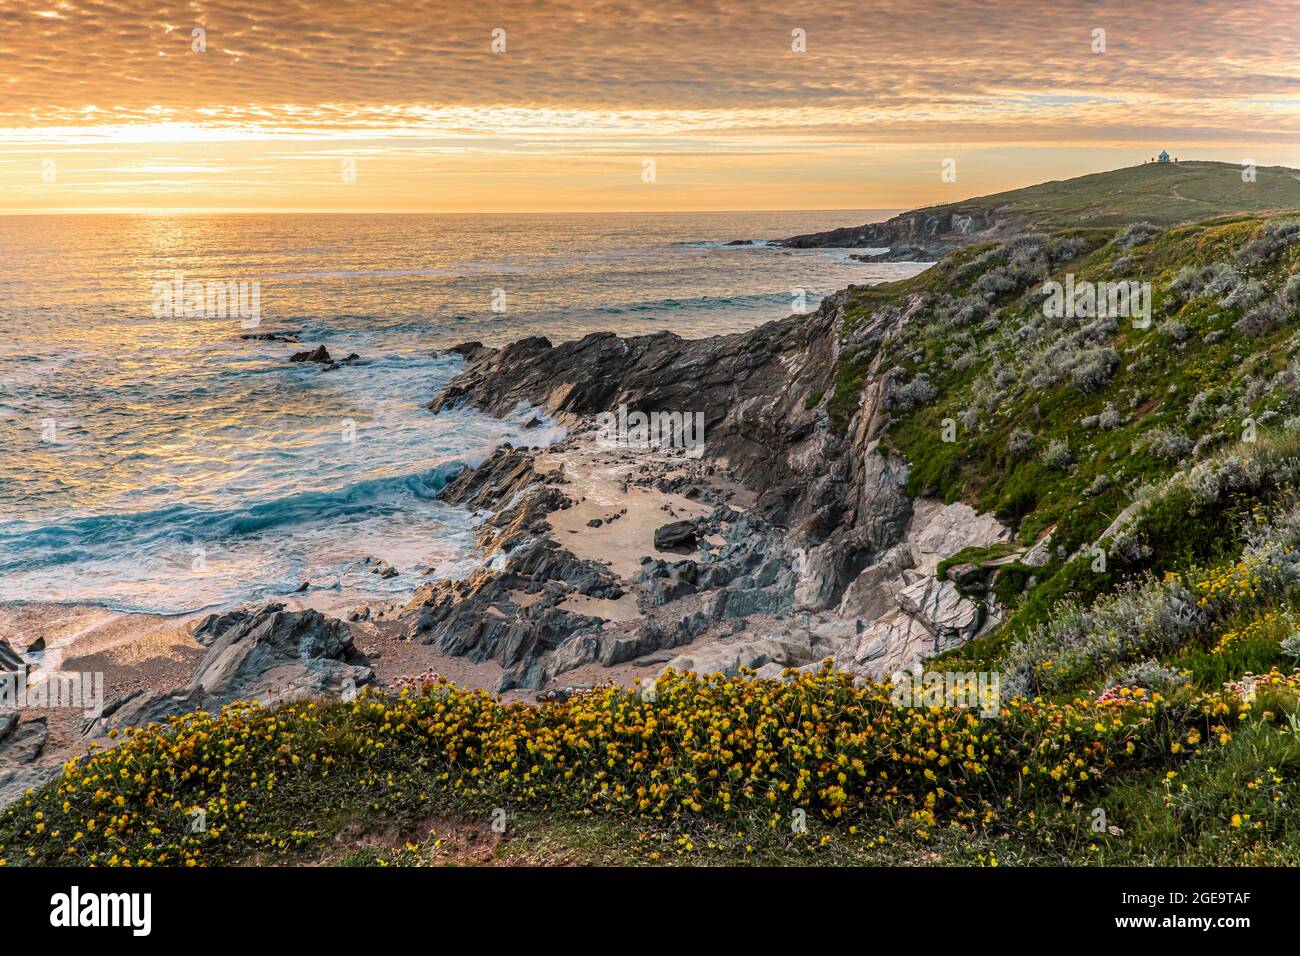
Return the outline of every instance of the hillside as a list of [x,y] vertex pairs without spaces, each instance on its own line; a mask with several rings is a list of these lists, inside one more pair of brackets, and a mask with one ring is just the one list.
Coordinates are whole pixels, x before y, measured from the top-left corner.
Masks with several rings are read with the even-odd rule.
[[[910,280],[844,290],[816,311],[715,340],[597,335],[558,345],[537,337],[500,349],[458,346],[466,368],[433,404],[435,411],[465,403],[503,414],[525,401],[572,424],[577,436],[557,451],[506,449],[450,484],[451,500],[491,515],[478,530],[484,554],[511,554],[459,582],[431,583],[404,612],[409,638],[509,668],[501,687],[552,688],[533,703],[509,703],[428,675],[345,702],[298,702],[275,709],[230,702],[220,714],[143,715],[59,779],[0,812],[0,863],[171,865],[276,861],[422,865],[447,862],[1286,864],[1300,853],[1300,287],[1300,221],[1288,215],[1228,214],[1232,187],[1216,185],[1227,164],[1200,163],[1152,173],[1148,166],[974,200],[1011,217]],[[707,408],[708,452],[699,462],[632,463],[619,479],[628,514],[586,522],[582,423],[608,407],[677,408],[693,398]],[[670,529],[702,539],[671,562],[648,554],[621,577],[571,541],[635,522],[636,496],[650,487],[680,492]],[[903,665],[944,677],[996,679],[993,705],[911,696]],[[1151,206],[1175,191],[1215,214],[1189,223]],[[599,668],[640,660],[660,669],[653,682],[628,683]],[[633,596],[636,620],[602,621],[591,609]],[[1116,315],[1103,282],[1139,284]],[[1268,179],[1269,199],[1292,196],[1288,170]],[[749,490],[743,512],[716,483]],[[196,808],[209,823],[202,834],[186,828]],[[1065,308],[1049,283],[1078,293]],[[488,825],[501,810],[513,823],[503,832]]]
[[954,205],[970,208],[996,209],[1011,222],[1023,228],[1063,228],[1075,226],[1112,226],[1140,220],[1169,225],[1220,215],[1300,208],[1300,171],[1286,167],[1257,167],[1255,183],[1242,182],[1240,165],[1202,160],[1173,163],[1150,163],[998,193]]
[[972,242],[1001,238],[1029,229],[1113,226],[1139,221],[1170,225],[1218,216],[1300,209],[1300,171],[1286,167],[1258,167],[1255,183],[1242,182],[1242,166],[1219,162],[1191,161],[1175,163],[1148,163],[910,211],[884,222],[794,237],[781,241],[791,247],[892,247],[882,258],[897,259],[913,255],[931,259]]

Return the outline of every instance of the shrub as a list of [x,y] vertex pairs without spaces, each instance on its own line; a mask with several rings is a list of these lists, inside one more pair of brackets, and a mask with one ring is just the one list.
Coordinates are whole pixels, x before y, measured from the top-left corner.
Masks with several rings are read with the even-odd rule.
[[1206,611],[1199,607],[1194,593],[1177,581],[1148,581],[1099,598],[1090,609],[1070,600],[1058,603],[1050,620],[1039,626],[1010,649],[1006,663],[1012,677],[1003,680],[1013,693],[1056,693],[1075,689],[1092,676],[1118,664],[1168,653],[1205,630],[1208,619]]
[[1280,644],[1280,649],[1282,654],[1300,663],[1300,635],[1293,635],[1283,640]]
[[1143,451],[1155,457],[1170,460],[1181,459],[1191,452],[1193,445],[1191,440],[1184,434],[1165,428],[1155,428],[1145,434],[1133,443],[1132,452],[1137,455]]
[[1149,659],[1138,663],[1130,665],[1123,669],[1118,676],[1115,686],[1131,688],[1142,688],[1166,695],[1188,684],[1188,676],[1176,669],[1166,667],[1155,660]]
[[[1096,789],[1152,763],[1182,765],[1168,744],[1231,709],[1221,697],[1192,702],[1056,703],[1016,700],[999,687],[996,716],[983,720],[975,707],[929,706],[888,683],[854,684],[853,675],[825,670],[774,681],[668,672],[656,679],[652,701],[628,687],[607,686],[537,707],[497,701],[487,694],[427,681],[398,695],[364,693],[348,704],[295,703],[274,709],[232,704],[218,714],[196,713],[128,732],[115,748],[70,761],[60,779],[0,812],[0,863],[191,866],[246,860],[322,847],[349,818],[378,822],[410,812],[427,814],[450,795],[466,806],[529,807],[551,814],[611,813],[647,823],[722,820],[739,827],[755,820],[775,828],[797,808],[826,823],[872,820],[971,830],[996,822],[1030,822],[1048,807],[1094,806]],[[190,809],[204,810],[208,827],[194,834],[185,823]],[[290,829],[300,819],[312,829]]]
[[1088,393],[1098,391],[1111,379],[1120,364],[1120,358],[1114,350],[1107,348],[1088,349],[1079,356],[1074,365],[1071,375],[1073,385],[1081,391]]
[[1068,470],[1072,462],[1072,453],[1067,440],[1063,439],[1053,439],[1049,444],[1040,457],[1041,462],[1050,469],[1063,471]]
[[1300,273],[1292,273],[1285,281],[1279,294],[1282,302],[1289,307],[1295,307],[1300,306]]
[[1268,334],[1285,325],[1286,317],[1285,311],[1276,301],[1268,300],[1257,305],[1234,324],[1233,328],[1239,332],[1250,337],[1256,337]]
[[1004,294],[1016,291],[1019,287],[1017,280],[1010,270],[1005,267],[997,267],[983,274],[976,282],[975,287],[987,300],[991,301]]
[[1033,432],[1023,429],[1014,429],[1009,437],[1007,445],[1007,451],[1014,458],[1024,458],[1027,454],[1031,447],[1035,436]]
[[1266,223],[1261,235],[1238,250],[1234,257],[1236,261],[1248,267],[1265,264],[1274,258],[1289,245],[1300,242],[1300,223],[1293,221],[1274,221]]
[[1264,285],[1257,280],[1252,279],[1235,285],[1222,296],[1219,301],[1220,305],[1231,308],[1235,307],[1243,311],[1267,297],[1268,291]]
[[1103,473],[1097,475],[1092,482],[1084,492],[1084,497],[1094,497],[1102,493],[1112,485],[1112,480],[1107,474]]
[[1115,240],[1115,245],[1126,250],[1147,240],[1161,232],[1160,228],[1149,222],[1144,221],[1130,224]]
[[1103,430],[1111,430],[1120,427],[1124,422],[1124,417],[1115,407],[1112,402],[1107,402],[1104,407],[1098,418],[1098,426]]
[[1055,241],[1050,245],[1048,253],[1053,262],[1064,262],[1075,258],[1087,251],[1087,244],[1081,239],[1077,237],[1065,237]]
[[927,404],[933,400],[938,394],[938,389],[930,383],[924,375],[918,375],[914,380],[904,385],[895,387],[891,394],[894,407],[901,411],[908,411]]
[[1158,332],[1173,341],[1180,343],[1185,341],[1189,335],[1189,330],[1185,324],[1175,319],[1168,319],[1158,327]]
[[1227,263],[1215,263],[1207,269],[1201,291],[1205,296],[1214,297],[1231,295],[1244,281],[1243,277]]

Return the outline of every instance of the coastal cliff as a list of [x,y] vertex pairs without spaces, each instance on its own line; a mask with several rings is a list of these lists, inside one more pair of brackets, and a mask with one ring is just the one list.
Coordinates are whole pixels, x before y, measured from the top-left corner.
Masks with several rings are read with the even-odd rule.
[[[1296,854],[1295,722],[1300,702],[1300,220],[1296,213],[1238,214],[1170,226],[1152,221],[1037,227],[960,247],[914,278],[835,293],[814,311],[715,339],[598,334],[558,345],[537,336],[495,349],[471,342],[449,350],[464,367],[429,407],[432,415],[468,405],[516,422],[525,437],[450,478],[441,499],[474,515],[474,567],[462,576],[429,579],[403,607],[355,610],[348,622],[277,605],[211,616],[194,631],[202,653],[187,682],[116,701],[84,734],[110,748],[58,775],[43,724],[0,722],[0,755],[19,765],[0,780],[14,805],[0,815],[0,850],[50,863],[129,852],[142,861],[258,860],[275,833],[274,853],[332,851],[297,819],[427,821],[430,804],[513,809],[589,825],[593,809],[627,815],[660,847],[700,835],[742,860],[756,842],[780,856],[844,841],[846,860],[931,861],[974,853],[1027,862],[1292,862]],[[63,838],[38,827],[59,812],[102,820],[100,779],[117,780],[138,828]],[[179,835],[178,806],[226,814],[226,779],[240,811],[203,840]],[[802,812],[813,836],[794,850],[776,824]],[[442,667],[467,660],[493,676],[459,688]],[[378,854],[384,861],[438,856],[400,843]],[[402,673],[413,647],[443,670]],[[1173,779],[1193,810],[1166,814]],[[23,668],[23,654],[0,647],[0,667]],[[1093,292],[1061,309],[1054,289]],[[991,695],[952,697],[972,680]],[[1104,833],[1092,826],[1098,806],[1113,820]]]

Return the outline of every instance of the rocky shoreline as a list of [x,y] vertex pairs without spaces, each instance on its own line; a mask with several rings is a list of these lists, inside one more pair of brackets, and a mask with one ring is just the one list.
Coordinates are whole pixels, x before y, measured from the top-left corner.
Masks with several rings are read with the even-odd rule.
[[[670,333],[627,338],[604,332],[556,345],[535,336],[495,350],[473,342],[453,348],[466,365],[429,407],[432,414],[466,404],[498,416],[548,417],[568,432],[561,442],[540,448],[502,447],[477,468],[462,471],[442,489],[442,500],[476,515],[479,565],[465,577],[427,582],[403,607],[357,608],[345,620],[308,607],[278,603],[210,615],[189,630],[190,677],[181,683],[160,681],[115,699],[72,740],[48,749],[37,718],[0,726],[0,803],[55,774],[57,762],[88,742],[110,743],[109,732],[239,700],[281,701],[301,696],[346,698],[368,684],[395,687],[407,676],[388,665],[380,673],[356,641],[367,636],[374,650],[419,670],[463,659],[468,683],[517,700],[554,699],[600,683],[651,678],[666,668],[733,675],[745,668],[765,678],[833,663],[862,677],[884,677],[995,626],[1001,611],[979,580],[985,569],[964,565],[939,580],[939,562],[964,548],[1008,542],[1009,530],[965,505],[910,498],[902,491],[908,466],[882,449],[895,375],[879,365],[879,345],[906,323],[910,309],[882,308],[845,332],[844,311],[853,289],[831,296],[812,315],[796,315],[735,335],[688,341]],[[704,432],[699,446],[609,440],[599,422],[614,411],[698,417]],[[847,349],[872,350],[860,404],[847,427],[834,427],[827,411],[837,359]]]
[[[558,345],[534,337],[494,350],[473,342],[454,348],[467,365],[430,407],[436,412],[465,403],[500,416],[538,408],[571,429],[563,445],[537,451],[506,449],[447,488],[446,500],[489,513],[478,534],[485,565],[471,577],[427,587],[403,612],[412,639],[436,643],[444,652],[494,659],[506,669],[497,691],[519,687],[552,692],[580,667],[622,663],[735,674],[742,666],[773,677],[788,667],[817,668],[827,659],[862,676],[881,677],[958,644],[998,623],[1000,610],[979,580],[985,569],[962,566],[963,584],[934,575],[940,562],[958,550],[1009,542],[1009,529],[963,504],[909,499],[902,490],[908,467],[880,450],[879,435],[888,422],[892,380],[890,370],[871,368],[858,412],[843,433],[832,426],[826,409],[836,357],[846,348],[880,343],[908,317],[885,308],[844,337],[843,312],[851,290],[827,299],[813,316],[792,316],[734,336],[688,341],[668,333],[626,339],[606,332]],[[601,447],[593,421],[616,407],[652,414],[698,413],[706,424],[702,454],[693,461],[674,448]],[[622,565],[578,545],[608,521],[624,520],[638,488],[662,495],[660,528],[635,508],[640,533],[620,542]],[[595,495],[605,508],[590,532],[565,517]],[[687,547],[679,557],[659,553],[656,542],[684,530]],[[604,474],[604,488],[589,487],[595,473]],[[612,603],[636,614],[609,614]]]
[[956,204],[906,212],[885,221],[786,238],[772,244],[789,248],[868,248],[880,251],[851,257],[864,262],[903,261],[931,262],[971,242],[999,238],[1005,224],[996,207]]

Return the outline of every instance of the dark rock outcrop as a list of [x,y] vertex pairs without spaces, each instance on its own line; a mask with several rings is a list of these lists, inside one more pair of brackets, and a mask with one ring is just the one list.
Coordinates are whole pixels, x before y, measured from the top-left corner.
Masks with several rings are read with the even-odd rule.
[[271,341],[287,343],[297,343],[299,339],[297,332],[263,332],[261,333],[247,333],[240,336],[241,340]]
[[320,345],[313,350],[307,350],[295,353],[290,357],[289,361],[295,363],[308,362],[326,364],[333,362],[332,357],[324,345]]
[[[420,588],[402,613],[411,639],[437,646],[442,652],[481,661],[494,660],[508,671],[499,689],[518,687],[538,688],[564,665],[551,659],[555,651],[579,633],[596,634],[605,622],[601,618],[574,612],[559,606],[573,595],[616,600],[625,594],[619,580],[604,564],[578,558],[549,537],[545,515],[570,503],[555,484],[562,476],[536,474],[528,452],[504,447],[477,469],[463,471],[443,489],[442,500],[476,510],[499,509],[478,528],[478,548],[490,560],[464,579],[435,581]],[[582,662],[571,657],[569,667]]]
[[876,248],[889,250],[877,256],[861,256],[862,261],[935,261],[955,249],[983,238],[998,227],[1000,220],[996,209],[982,206],[965,206],[959,204],[907,212],[880,223],[870,223],[855,227],[843,227],[828,231],[791,237],[774,244],[790,248]]
[[256,700],[269,703],[309,696],[347,697],[374,678],[365,658],[356,650],[346,623],[309,609],[290,613],[280,604],[270,604],[258,609],[244,609],[210,615],[193,630],[193,638],[208,649],[186,685],[166,691],[139,692],[108,705],[102,716],[87,727],[86,735],[98,735],[114,727],[137,726],[200,709],[212,710],[235,700]]
[[[879,344],[897,332],[911,310],[876,310],[846,335],[842,327],[843,309],[854,289],[826,298],[814,313],[771,322],[746,333],[689,341],[669,333],[626,338],[602,332],[556,346],[541,336],[524,339],[500,349],[465,347],[472,359],[430,406],[435,412],[465,403],[504,417],[524,401],[572,422],[626,407],[643,412],[704,413],[703,460],[719,463],[757,495],[756,511],[767,524],[791,531],[791,543],[806,551],[798,604],[812,610],[834,607],[848,582],[902,538],[912,507],[901,487],[906,469],[877,450],[877,438],[888,423],[889,370],[878,368]],[[830,427],[826,407],[840,355],[848,350],[869,354],[859,410],[845,429]]]
[[26,790],[40,787],[57,776],[62,768],[57,764],[37,763],[43,752],[48,738],[48,725],[45,717],[20,722],[17,711],[0,712],[0,809],[22,797]]
[[25,674],[30,669],[19,653],[6,641],[0,639],[0,671],[6,671]]
[[654,531],[654,544],[656,549],[662,551],[678,551],[686,553],[693,551],[698,537],[698,532],[694,521],[683,520],[670,523],[662,526]]

